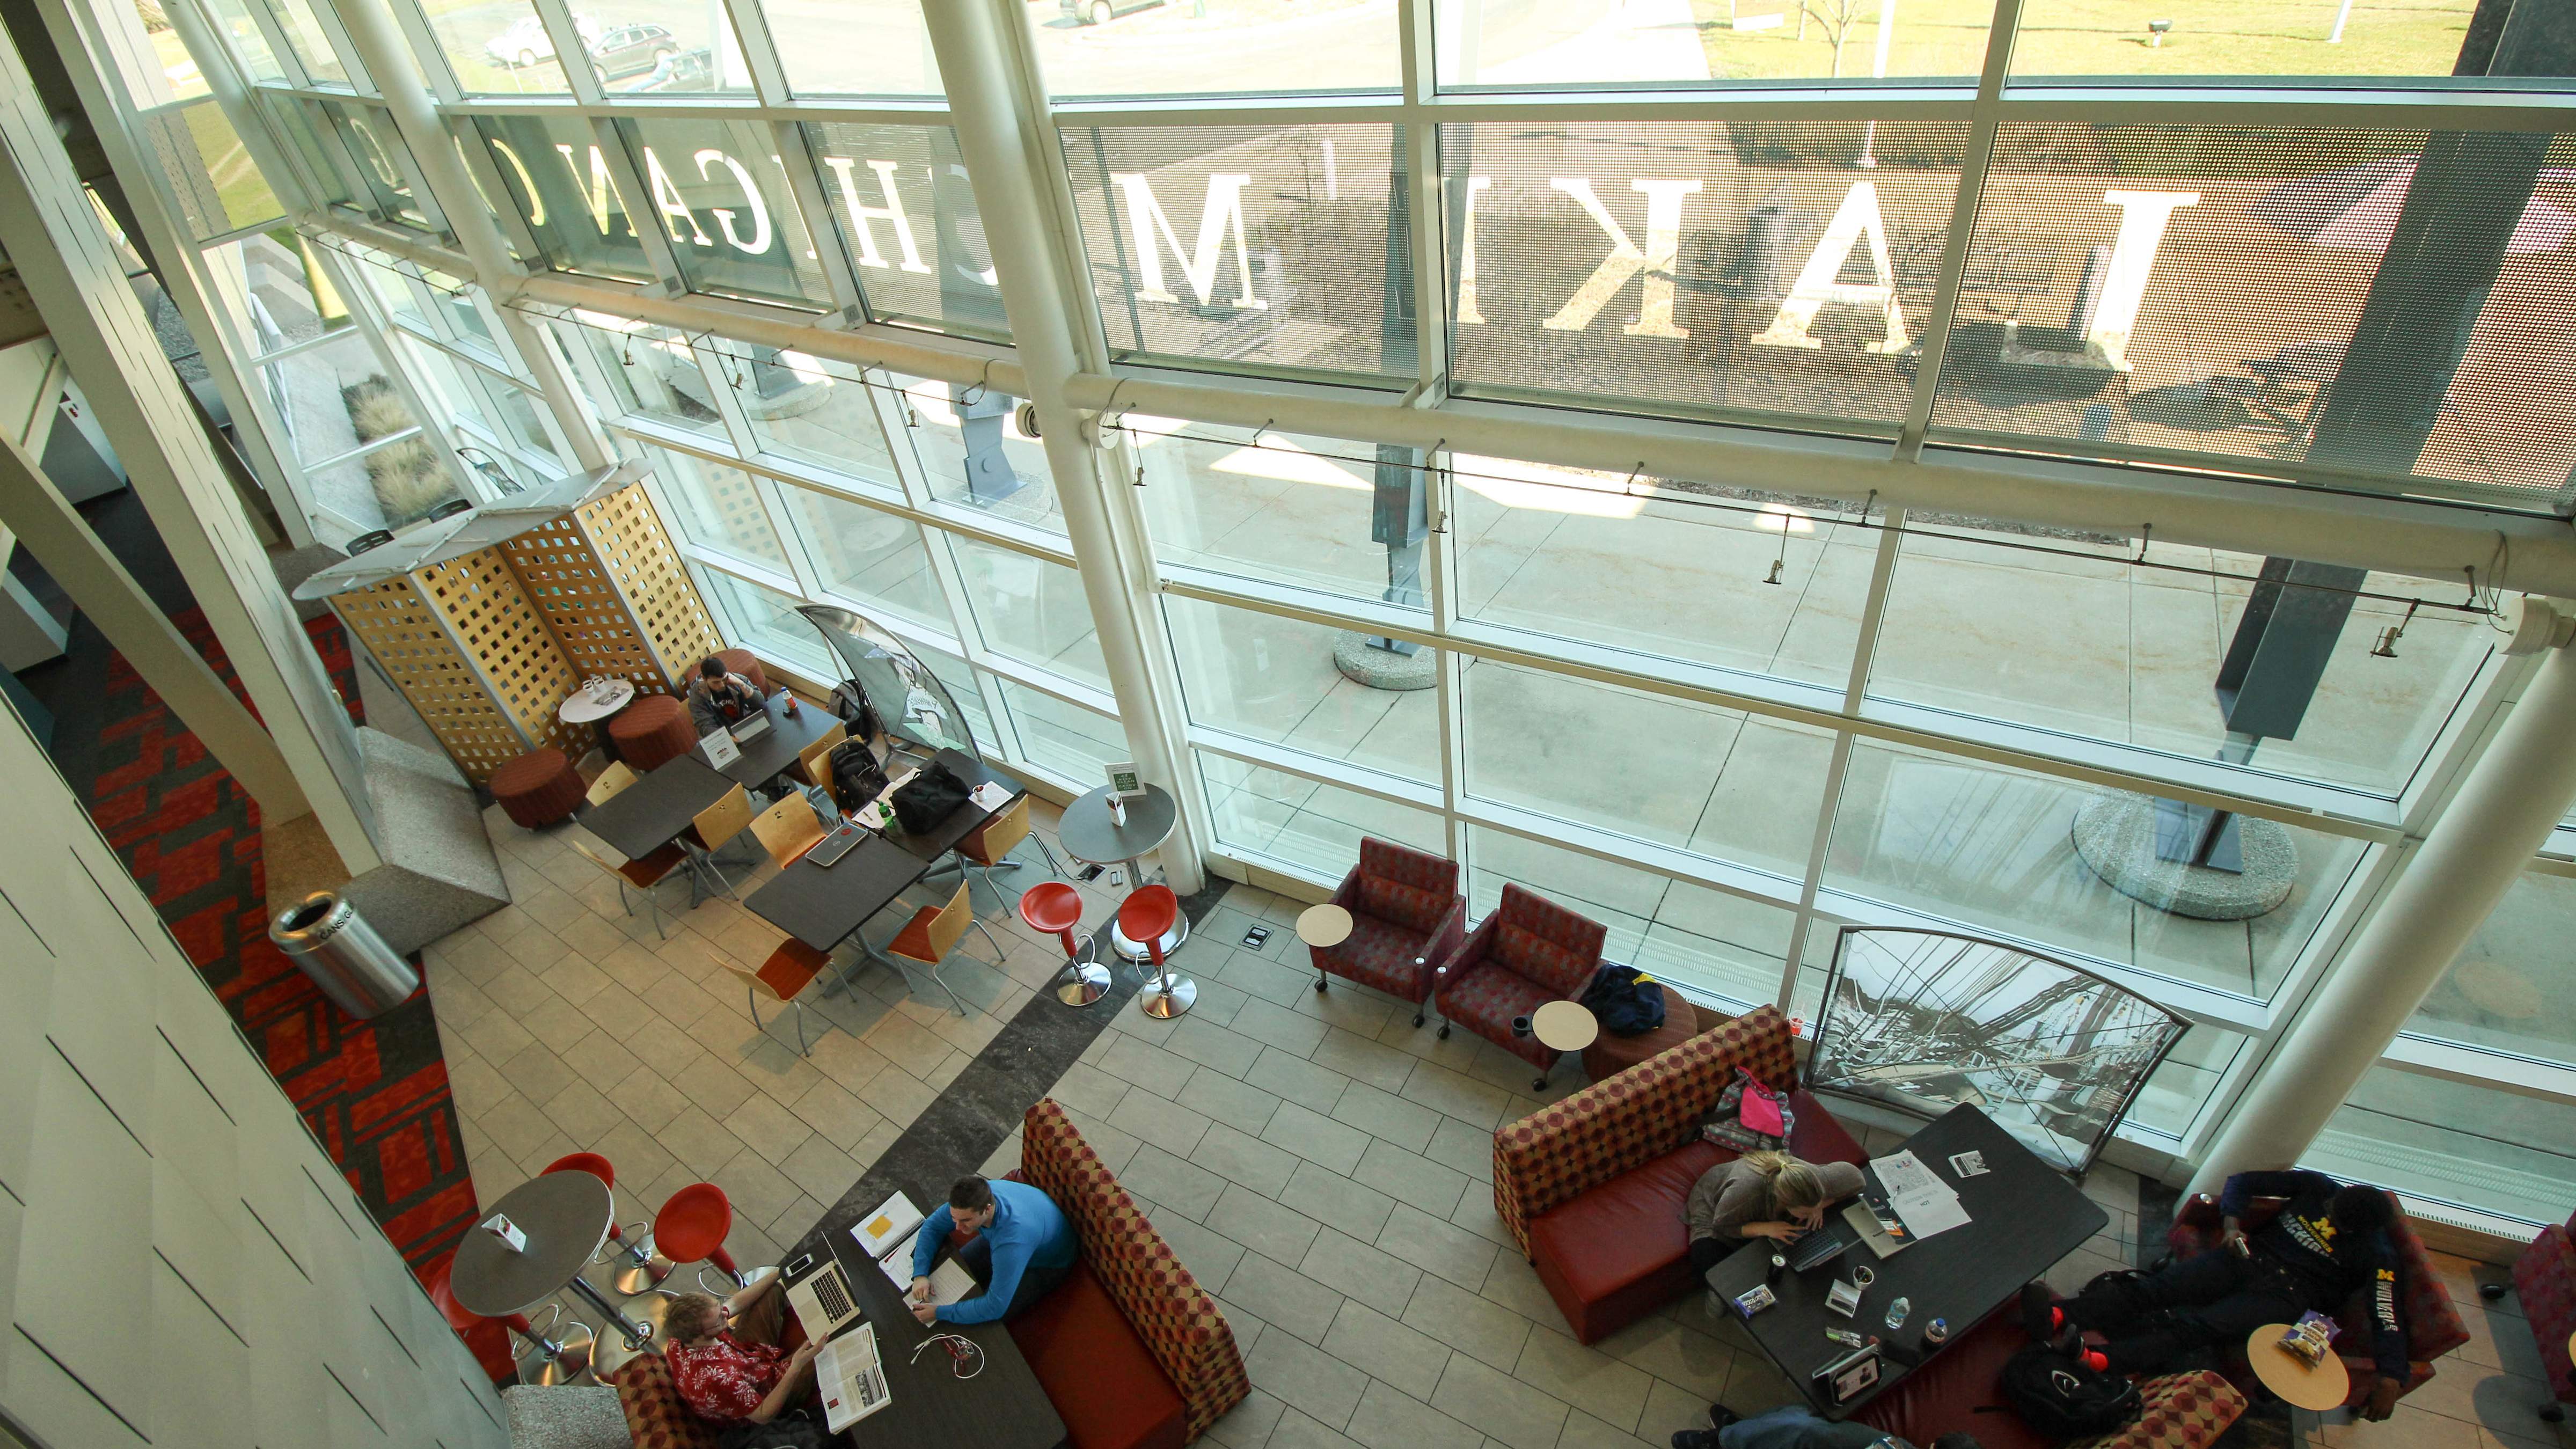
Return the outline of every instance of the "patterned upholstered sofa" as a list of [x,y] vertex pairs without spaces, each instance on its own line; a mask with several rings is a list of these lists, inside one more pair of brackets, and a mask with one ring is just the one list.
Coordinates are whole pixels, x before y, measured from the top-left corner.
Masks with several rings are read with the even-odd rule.
[[1042,1099],[1024,1114],[1022,1166],[1011,1175],[1044,1189],[1072,1220],[1081,1240],[1081,1260],[1062,1285],[1009,1323],[1009,1331],[1065,1422],[1072,1449],[1179,1449],[1249,1394],[1249,1381],[1228,1322],[1052,1099]]
[[2513,1286],[2534,1337],[2554,1401],[2547,1406],[2536,1406],[2551,1423],[2564,1419],[2559,1403],[2576,1403],[2576,1364],[2571,1364],[2571,1335],[2576,1335],[2576,1216],[2567,1223],[2547,1225],[2518,1258],[2513,1269]]
[[[1740,1067],[1775,1088],[1795,1085],[1795,1062],[1788,1023],[1776,1007],[1766,1007],[1718,1027],[1496,1131],[1493,1151],[1496,1213],[1518,1241],[1579,1341],[1593,1342],[1693,1289],[1681,1212],[1688,1190],[1702,1173],[1734,1155],[1698,1138],[1696,1128]],[[1863,1151],[1816,1099],[1798,1090],[1790,1095],[1795,1118],[1791,1150],[1811,1161],[1865,1161]]]
[[[2411,1393],[2433,1377],[2432,1360],[2470,1342],[2470,1335],[2428,1253],[2400,1211],[2389,1232],[2404,1268],[2406,1295],[2399,1312],[2407,1334],[2410,1374],[2402,1392]],[[2366,1402],[2376,1381],[2366,1306],[2359,1293],[2340,1316],[2343,1331],[2337,1342],[2352,1384],[2348,1407]],[[2175,1258],[2188,1258],[2217,1248],[2222,1222],[2216,1202],[2205,1194],[2192,1197],[2182,1205],[2166,1238]],[[2266,1222],[2279,1210],[2279,1202],[2256,1199],[2242,1222],[2248,1230]],[[2230,1378],[2242,1386],[2253,1383],[2252,1373],[2239,1354],[2229,1368]]]
[[[1974,1435],[1984,1449],[2055,1449],[2060,1442],[2037,1434],[2014,1414],[1994,1408],[2003,1403],[1997,1380],[2005,1360],[2029,1341],[2010,1311],[1998,1312],[1855,1414],[1856,1421],[1924,1446],[1946,1432],[1963,1431]],[[2209,1449],[2248,1407],[2244,1395],[2217,1373],[2201,1370],[2138,1381],[2146,1405],[2140,1419],[2116,1433],[2067,1443],[2063,1449]]]

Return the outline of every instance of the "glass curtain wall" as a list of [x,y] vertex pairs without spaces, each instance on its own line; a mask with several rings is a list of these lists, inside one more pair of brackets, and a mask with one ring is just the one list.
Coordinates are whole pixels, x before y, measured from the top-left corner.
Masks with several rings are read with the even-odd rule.
[[[530,264],[680,298],[686,327],[594,307],[545,314],[590,405],[655,467],[657,497],[727,635],[804,675],[829,672],[797,601],[863,608],[940,666],[1003,761],[1071,790],[1127,751],[1079,568],[1149,577],[1207,843],[1219,861],[1329,886],[1370,833],[1461,858],[1474,911],[1515,880],[1603,919],[1617,954],[1724,1008],[1804,1004],[1843,924],[1941,925],[1997,935],[2098,969],[2194,1017],[2127,1131],[2180,1156],[2199,1149],[2380,895],[2514,681],[2458,585],[2079,529],[1872,508],[1802,492],[1798,475],[1667,479],[1614,455],[1569,466],[1118,411],[1099,476],[1059,478],[978,367],[1011,332],[917,10],[869,0],[830,23],[756,0],[626,20],[613,64],[563,0],[465,9],[419,0],[417,59],[509,241]],[[2324,488],[2550,513],[2575,503],[2576,364],[2558,317],[2576,244],[2576,154],[2497,91],[2562,91],[2572,66],[2538,40],[2473,33],[2465,0],[2404,13],[2225,5],[2147,35],[2096,5],[2024,6],[2019,34],[1993,34],[1986,6],[1945,14],[1740,4],[1685,27],[1572,8],[1439,0],[1411,45],[1389,5],[1143,9],[1103,0],[1028,12],[1054,145],[1020,185],[1051,198],[1076,320],[1123,365],[1224,387],[1411,392],[1540,421],[1570,413],[1751,426],[1879,454],[1895,441],[2089,466],[2197,471],[2207,488]],[[2536,872],[2338,1121],[2462,1121],[2463,1052],[2562,1114],[2576,1090],[2525,957],[2566,893]],[[256,1],[209,13],[307,194],[395,220],[414,203],[288,84],[367,86],[319,21]],[[533,467],[547,450],[512,420],[502,351],[417,270],[373,296],[439,423]],[[741,340],[725,320],[890,328],[957,361],[944,382]],[[2452,1134],[2446,1177],[2395,1186],[2513,1216],[2538,1190],[2481,1189],[2476,1144]],[[1075,558],[1061,500],[1098,489],[1134,558]],[[2236,884],[2214,893],[2150,847],[2160,821]],[[2008,46],[1991,155],[1968,144],[1993,47]],[[2501,257],[2492,288],[2444,281],[2474,256]]]

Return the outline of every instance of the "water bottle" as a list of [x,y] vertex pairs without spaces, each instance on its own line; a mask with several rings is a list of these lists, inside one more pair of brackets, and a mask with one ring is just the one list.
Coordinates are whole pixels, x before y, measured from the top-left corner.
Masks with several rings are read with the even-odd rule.
[[1885,1326],[1892,1331],[1901,1329],[1910,1311],[1910,1298],[1900,1295],[1890,1305],[1885,1318]]

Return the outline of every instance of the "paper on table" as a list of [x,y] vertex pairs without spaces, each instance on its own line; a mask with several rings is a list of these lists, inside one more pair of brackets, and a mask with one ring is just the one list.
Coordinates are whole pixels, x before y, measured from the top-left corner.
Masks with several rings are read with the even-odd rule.
[[998,812],[1010,801],[1010,792],[996,782],[986,781],[970,791],[970,800],[980,808],[988,813]]
[[1909,1150],[1871,1161],[1889,1195],[1890,1204],[1913,1238],[1921,1239],[1970,1222],[1954,1190]]

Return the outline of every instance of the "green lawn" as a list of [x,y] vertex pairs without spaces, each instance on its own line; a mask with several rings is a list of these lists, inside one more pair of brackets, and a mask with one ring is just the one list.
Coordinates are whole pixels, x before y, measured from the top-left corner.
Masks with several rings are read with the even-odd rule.
[[[2451,73],[2474,0],[2355,1],[2342,42],[2327,44],[2339,6],[2333,0],[2029,0],[2012,68],[2017,76],[2094,75],[2444,76]],[[1847,78],[1871,75],[1881,0],[1809,0],[1804,39],[1798,38],[1799,0],[1692,0],[1713,75],[1723,79],[1812,79],[1835,75],[1832,16],[1850,15],[1838,73]],[[1981,67],[1991,5],[1983,0],[1890,0],[1896,7],[1887,74],[1898,77],[1973,76]],[[1729,17],[1784,16],[1775,29],[1736,31]],[[2149,20],[2174,22],[2160,46],[2150,46]]]

